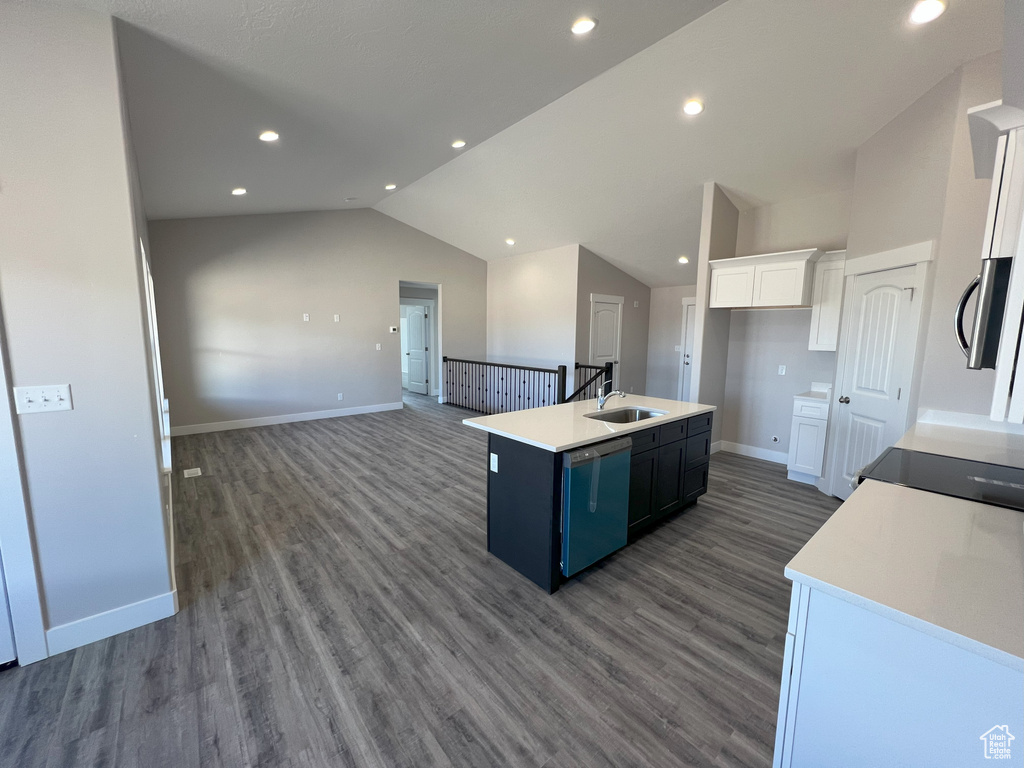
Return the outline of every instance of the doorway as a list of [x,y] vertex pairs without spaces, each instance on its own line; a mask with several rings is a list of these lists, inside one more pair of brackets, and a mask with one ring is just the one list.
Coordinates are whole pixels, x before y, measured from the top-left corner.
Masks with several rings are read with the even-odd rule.
[[909,405],[923,301],[923,272],[913,265],[888,270],[857,275],[848,281],[841,332],[834,403],[836,428],[831,447],[829,493],[842,499],[850,497],[859,472],[902,436],[908,427]]
[[590,365],[602,367],[612,362],[613,374],[612,389],[619,389],[619,364],[621,348],[622,312],[625,297],[596,294],[591,294],[591,312]]
[[399,306],[400,316],[399,331],[400,335],[401,373],[402,388],[409,392],[425,395],[437,396],[440,390],[439,325],[439,288],[437,284],[414,283],[402,281],[400,285]]
[[691,375],[693,368],[693,358],[695,330],[696,298],[682,298],[682,324],[681,331],[680,360],[678,379],[677,399],[684,402],[691,402]]

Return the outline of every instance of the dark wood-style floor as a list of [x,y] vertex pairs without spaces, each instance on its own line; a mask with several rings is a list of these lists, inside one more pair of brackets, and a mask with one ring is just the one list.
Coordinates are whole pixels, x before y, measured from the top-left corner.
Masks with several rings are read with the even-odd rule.
[[[692,508],[549,596],[485,552],[485,435],[460,425],[464,412],[412,396],[403,411],[178,438],[173,441],[180,613],[169,619],[29,666],[0,673],[0,763],[4,766],[142,766],[544,766],[551,768],[618,766],[770,765],[789,598],[782,567],[839,504],[809,487],[787,482],[782,467],[723,453],[712,459],[710,492]],[[201,466],[202,478],[183,480],[180,472]]]

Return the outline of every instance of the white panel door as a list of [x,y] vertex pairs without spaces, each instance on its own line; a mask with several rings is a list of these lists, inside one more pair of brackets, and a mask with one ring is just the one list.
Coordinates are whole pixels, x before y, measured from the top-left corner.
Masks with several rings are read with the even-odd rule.
[[592,295],[591,339],[590,348],[590,365],[603,366],[613,362],[613,388],[619,388],[619,360],[621,340],[621,322],[623,297],[616,297]]
[[11,621],[6,587],[6,583],[3,577],[3,567],[2,558],[0,558],[0,664],[5,664],[15,660],[16,655],[13,632]]
[[683,299],[682,346],[680,372],[680,383],[677,398],[684,402],[690,402],[691,394],[691,375],[693,368],[693,360],[695,321],[695,299]]
[[408,390],[421,394],[428,394],[427,325],[427,309],[423,306],[409,306],[406,326],[408,331],[407,335],[408,385]]
[[848,313],[843,330],[843,357],[837,389],[837,426],[831,492],[844,500],[851,494],[857,473],[901,437],[907,426],[907,407],[915,357],[921,305],[917,271],[914,266],[855,276],[851,292]]

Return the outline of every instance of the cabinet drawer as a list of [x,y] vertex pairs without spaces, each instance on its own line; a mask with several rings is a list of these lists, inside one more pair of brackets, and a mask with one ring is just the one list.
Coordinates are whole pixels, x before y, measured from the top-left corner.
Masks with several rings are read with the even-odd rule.
[[713,414],[711,412],[692,417],[687,422],[687,435],[691,436],[703,432],[710,431],[712,427],[712,418]]
[[705,432],[695,436],[691,436],[687,440],[685,459],[685,466],[686,470],[691,470],[709,461],[710,454],[711,438],[710,432]]
[[709,464],[704,464],[694,469],[687,471],[684,476],[683,489],[683,505],[691,503],[707,491],[708,477],[708,470]]
[[829,402],[826,400],[815,400],[800,398],[794,398],[793,415],[799,417],[821,419],[827,419],[829,411]]
[[681,420],[661,426],[660,445],[666,445],[686,437],[687,435],[687,420]]
[[659,443],[659,436],[660,430],[657,426],[653,428],[629,434],[632,440],[632,453],[635,454],[657,447]]

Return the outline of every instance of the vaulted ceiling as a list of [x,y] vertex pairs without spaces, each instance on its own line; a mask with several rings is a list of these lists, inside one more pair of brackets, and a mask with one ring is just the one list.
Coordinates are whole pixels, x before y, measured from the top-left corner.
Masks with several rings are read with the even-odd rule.
[[[651,285],[693,283],[692,267],[677,264],[679,254],[696,255],[703,181],[715,179],[742,205],[773,203],[852,187],[855,148],[957,66],[1001,46],[1002,0],[952,0],[948,12],[931,24],[914,28],[906,22],[913,0],[727,0],[581,0],[518,0],[504,3],[454,0],[77,0],[80,5],[117,16],[130,115],[148,216],[164,218],[371,206],[486,260],[578,242]],[[599,19],[590,35],[574,37],[568,27],[581,15]],[[689,118],[679,108],[694,94],[707,102],[705,114]],[[275,145],[256,139],[264,128],[281,133]],[[462,151],[450,147],[455,138],[468,142]],[[235,198],[230,189],[241,186],[249,193]]]

